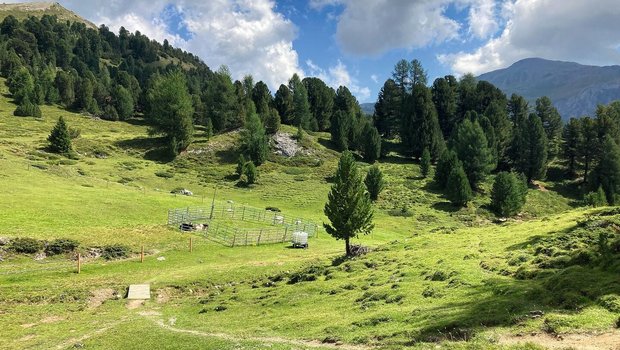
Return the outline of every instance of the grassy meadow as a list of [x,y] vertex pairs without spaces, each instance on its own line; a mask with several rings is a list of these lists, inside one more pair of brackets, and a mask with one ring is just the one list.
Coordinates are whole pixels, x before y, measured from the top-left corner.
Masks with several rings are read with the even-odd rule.
[[[570,183],[550,182],[531,188],[522,216],[499,223],[488,209],[491,178],[471,206],[457,210],[421,175],[417,164],[392,153],[378,164],[389,183],[375,207],[375,231],[354,241],[374,249],[367,255],[349,260],[343,259],[344,245],[321,230],[307,250],[290,249],[287,244],[227,248],[207,240],[199,234],[182,233],[165,225],[168,208],[209,205],[217,187],[216,200],[259,208],[278,207],[284,214],[324,222],[323,208],[339,155],[330,149],[329,134],[319,133],[305,136],[303,144],[311,154],[288,159],[273,154],[260,169],[259,183],[250,187],[240,186],[233,174],[236,166],[238,133],[233,132],[208,139],[200,128],[188,152],[171,161],[163,158],[156,138],[151,138],[143,121],[109,122],[42,105],[43,119],[13,117],[14,107],[2,82],[0,102],[0,238],[28,237],[44,240],[75,238],[86,257],[80,274],[75,273],[75,262],[67,255],[36,260],[33,255],[15,254],[0,245],[0,348],[15,349],[115,348],[234,349],[398,349],[403,347],[461,349],[540,349],[544,344],[501,341],[520,334],[566,335],[611,333],[620,339],[620,282],[618,261],[599,264],[599,232],[615,238],[620,216],[613,208],[581,209]],[[69,126],[81,132],[73,144],[78,156],[73,160],[45,152],[46,138],[59,116],[64,116]],[[128,259],[115,260],[87,257],[87,249],[112,244],[128,245],[133,252]],[[151,283],[152,299],[141,305],[124,300],[129,283]],[[195,196],[171,195],[175,188],[188,188]],[[138,253],[145,246],[146,260],[140,264]],[[282,130],[295,135],[296,129],[283,125]],[[189,236],[193,236],[193,252],[189,252]]]

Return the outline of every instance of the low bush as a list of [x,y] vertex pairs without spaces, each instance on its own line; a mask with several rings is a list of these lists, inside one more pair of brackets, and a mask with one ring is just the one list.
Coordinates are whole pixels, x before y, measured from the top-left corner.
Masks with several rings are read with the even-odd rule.
[[17,238],[12,241],[11,246],[11,250],[17,253],[28,254],[33,254],[43,250],[44,246],[44,242],[35,239],[29,238]]
[[170,172],[164,171],[158,171],[154,174],[158,177],[169,179],[174,177],[174,174]]
[[56,255],[73,252],[79,246],[79,242],[75,240],[71,239],[62,238],[60,239],[56,239],[52,241],[46,246],[45,251],[46,255]]
[[109,260],[127,258],[131,252],[130,247],[123,245],[117,244],[115,245],[107,245],[102,248],[102,255],[101,255],[104,259]]

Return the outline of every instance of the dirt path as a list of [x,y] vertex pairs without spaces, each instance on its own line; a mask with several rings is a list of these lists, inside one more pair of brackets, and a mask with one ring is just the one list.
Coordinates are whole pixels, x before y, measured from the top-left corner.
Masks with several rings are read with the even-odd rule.
[[98,329],[89,333],[87,333],[79,337],[71,338],[60,344],[56,346],[56,349],[66,349],[73,346],[78,343],[80,343],[88,339],[101,334],[127,321],[129,317],[124,317],[119,320],[115,322],[109,324],[104,327]]
[[[239,337],[231,334],[221,333],[213,333],[187,329],[178,328],[166,323],[161,319],[149,317],[158,326],[169,331],[180,333],[189,334],[201,337],[206,337],[217,338],[233,342],[240,342],[245,341],[256,342],[265,344],[274,343],[311,348],[324,349],[360,350],[365,350],[372,349],[371,347],[351,345],[347,344],[328,344],[315,341],[298,340],[279,337]],[[140,316],[152,316],[152,313],[146,313],[142,312]]]
[[503,335],[499,337],[499,344],[504,345],[513,345],[522,344],[528,342],[542,346],[549,349],[562,349],[571,348],[583,350],[620,350],[620,331],[615,331],[599,334],[568,334],[559,336],[555,336],[547,334],[541,334],[517,336],[511,335]]

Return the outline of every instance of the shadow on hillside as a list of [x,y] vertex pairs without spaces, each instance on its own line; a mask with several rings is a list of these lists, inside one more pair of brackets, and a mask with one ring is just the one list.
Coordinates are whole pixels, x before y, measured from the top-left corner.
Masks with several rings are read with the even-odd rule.
[[164,139],[160,137],[159,138],[147,137],[138,137],[138,138],[116,141],[113,145],[126,150],[136,150],[144,152],[144,159],[161,163],[167,163],[175,159],[170,154],[166,147],[161,147],[164,143]]
[[392,164],[418,164],[413,159],[399,155],[393,153],[389,153],[391,154],[384,156],[380,158],[381,163]]
[[236,164],[238,161],[239,157],[239,153],[234,149],[228,149],[224,150],[219,150],[215,152],[215,155],[218,159],[219,163],[224,164]]
[[[551,238],[563,241],[571,233],[570,239],[583,239],[582,232],[587,232],[591,228],[576,225],[571,228],[544,236],[534,236],[521,243],[508,247],[507,251],[521,250],[525,253],[538,253],[533,261],[522,266],[525,272],[520,273],[521,268],[509,278],[502,277],[499,270],[496,276],[485,280],[479,285],[467,287],[467,294],[459,299],[462,301],[442,305],[427,311],[436,316],[425,321],[425,327],[418,331],[408,333],[413,339],[411,344],[419,341],[468,340],[472,338],[479,327],[505,327],[518,325],[530,319],[542,317],[544,321],[540,331],[555,334],[560,326],[566,325],[566,320],[555,317],[546,316],[550,311],[565,314],[577,313],[584,308],[595,305],[602,305],[611,311],[615,307],[613,303],[601,303],[601,297],[607,295],[618,295],[620,291],[620,281],[617,277],[617,270],[620,266],[620,251],[606,255],[601,253],[598,243],[591,241],[581,248],[581,254],[570,251],[574,258],[562,265],[550,265],[545,254],[539,251],[540,247],[534,246],[542,240]],[[600,228],[612,230],[612,226],[596,226]],[[594,220],[592,225],[597,225],[601,220]],[[446,294],[450,292],[449,285],[444,290]],[[554,255],[547,258],[559,260]]]
[[445,212],[449,213],[453,213],[457,212],[462,208],[454,205],[450,202],[436,202],[438,203],[434,203],[431,207],[436,210]]
[[324,147],[330,150],[337,152],[339,152],[339,151],[336,146],[330,139],[322,138],[318,138],[317,141],[320,144]]
[[147,126],[149,125],[146,119],[144,118],[133,117],[128,119],[124,122],[126,122],[129,124],[137,126]]
[[562,182],[556,182],[546,188],[551,191],[555,192],[564,197],[570,200],[569,205],[572,207],[576,207],[580,206],[581,196],[582,198],[580,186],[573,182],[569,182],[566,181]]

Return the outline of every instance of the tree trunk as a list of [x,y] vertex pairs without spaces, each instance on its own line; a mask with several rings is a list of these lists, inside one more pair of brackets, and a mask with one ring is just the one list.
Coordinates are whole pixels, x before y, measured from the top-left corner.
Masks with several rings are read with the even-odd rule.
[[349,238],[345,238],[346,254],[346,256],[351,256],[351,250]]

